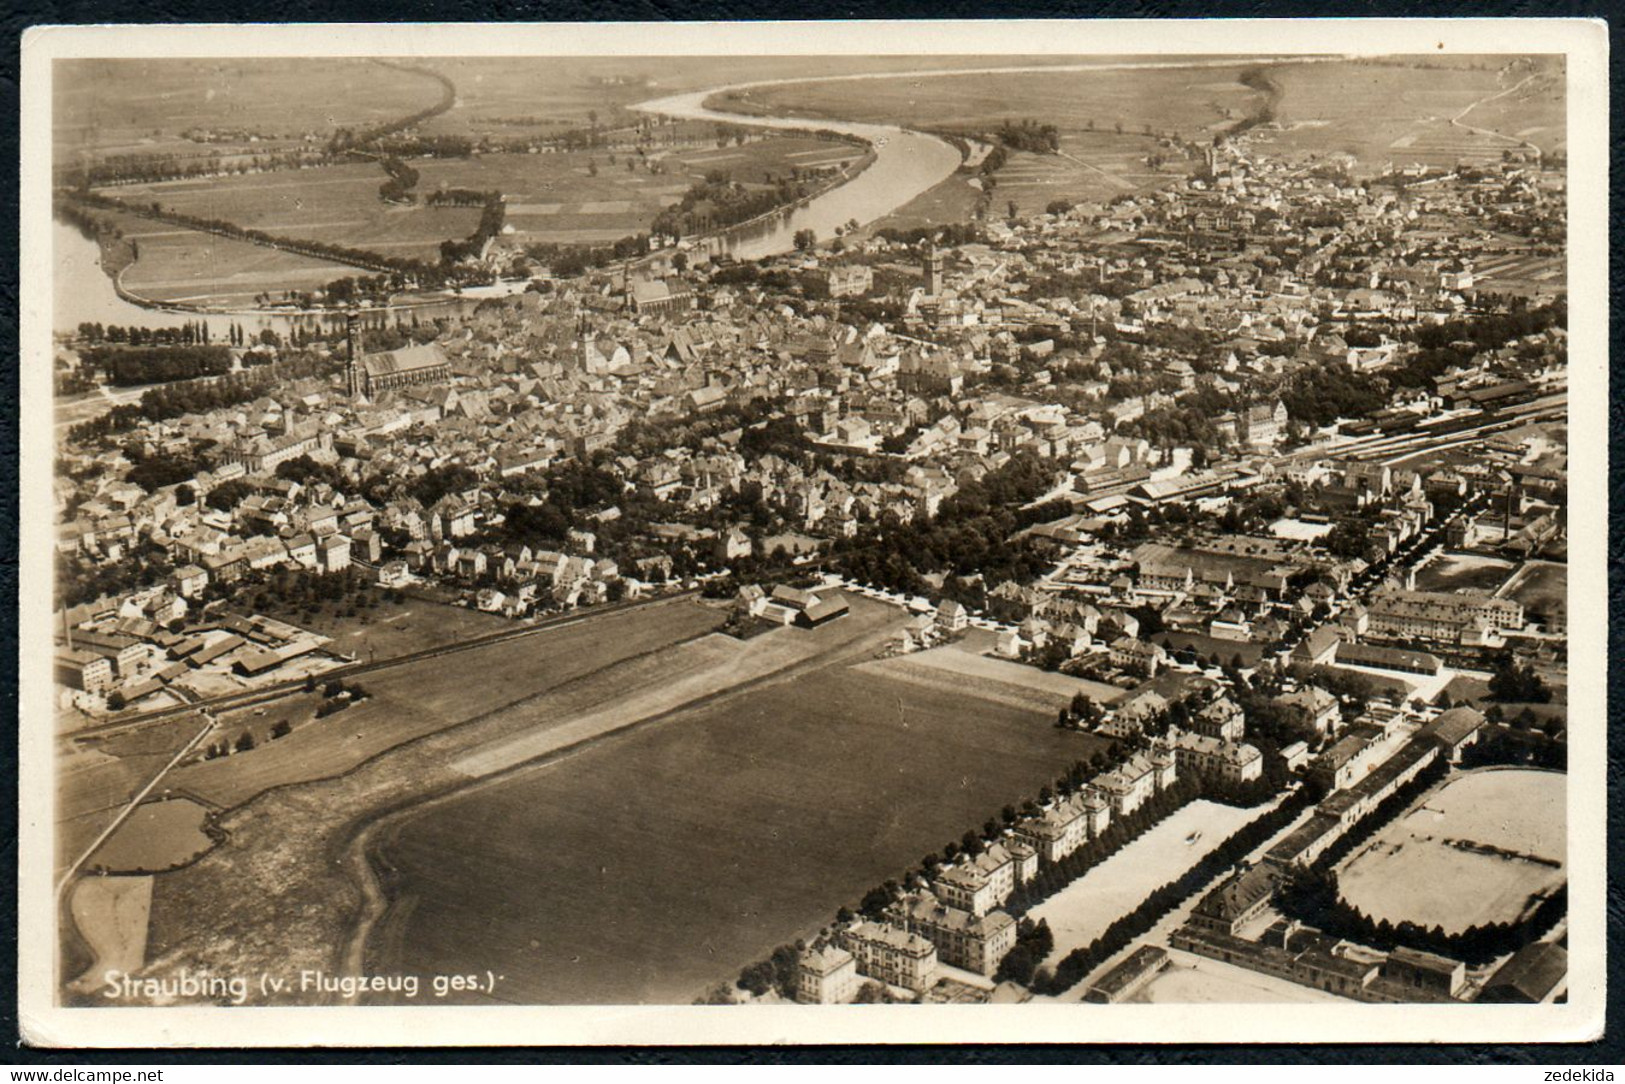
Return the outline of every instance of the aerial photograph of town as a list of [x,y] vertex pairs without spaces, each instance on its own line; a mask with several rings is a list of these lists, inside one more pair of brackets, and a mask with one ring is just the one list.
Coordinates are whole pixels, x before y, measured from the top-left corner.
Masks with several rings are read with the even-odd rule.
[[893,55],[876,55],[178,57],[56,60],[50,94],[50,358],[54,403],[51,671],[55,1004],[64,1007],[285,1006],[752,1006],[1113,1004],[1557,1004],[1569,998],[1568,80],[1564,55]]

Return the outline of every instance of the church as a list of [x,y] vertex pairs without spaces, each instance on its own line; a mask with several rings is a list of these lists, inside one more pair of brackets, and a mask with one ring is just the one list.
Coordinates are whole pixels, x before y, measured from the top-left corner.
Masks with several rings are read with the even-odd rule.
[[437,344],[411,345],[397,350],[361,355],[359,314],[351,313],[347,321],[347,355],[346,372],[347,392],[352,399],[363,395],[370,399],[387,390],[418,385],[448,382],[451,376],[450,362]]

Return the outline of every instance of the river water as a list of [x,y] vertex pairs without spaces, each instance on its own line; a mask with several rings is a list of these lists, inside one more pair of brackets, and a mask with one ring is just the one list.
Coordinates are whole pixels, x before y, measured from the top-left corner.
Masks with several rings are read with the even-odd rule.
[[[689,119],[742,122],[769,128],[821,128],[865,139],[875,147],[876,159],[853,179],[813,198],[805,205],[709,239],[707,250],[752,260],[791,250],[795,232],[811,228],[822,241],[834,237],[836,227],[853,220],[866,224],[890,212],[951,175],[960,160],[956,148],[937,138],[888,126],[785,118],[747,118],[704,108],[705,98],[731,87],[721,87],[643,103],[638,109]],[[283,334],[300,325],[310,329],[337,319],[327,313],[189,313],[142,307],[120,296],[100,267],[99,247],[73,227],[57,221],[53,228],[54,289],[53,328],[66,332],[85,322],[130,326],[171,327],[202,320],[222,339],[233,322],[255,332],[269,327]],[[456,313],[477,304],[478,296],[414,307],[421,320]],[[335,267],[335,278],[345,272]]]
[[710,251],[727,253],[741,259],[757,259],[791,250],[795,232],[810,228],[822,242],[834,238],[836,228],[854,220],[865,225],[896,209],[950,176],[960,163],[958,150],[940,138],[889,126],[829,120],[743,116],[706,108],[705,99],[725,91],[773,84],[751,83],[682,94],[642,103],[635,109],[684,119],[742,123],[771,128],[819,128],[867,140],[876,150],[876,159],[854,178],[789,211],[750,226],[729,231],[709,243]]

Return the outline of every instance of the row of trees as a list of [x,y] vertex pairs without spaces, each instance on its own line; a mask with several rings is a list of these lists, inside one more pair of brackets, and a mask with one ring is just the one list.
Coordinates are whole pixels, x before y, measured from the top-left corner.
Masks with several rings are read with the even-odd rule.
[[400,132],[406,131],[448,111],[456,104],[456,89],[451,80],[442,74],[426,67],[379,59],[374,62],[382,66],[432,79],[440,85],[440,96],[433,105],[368,129],[355,130],[345,127],[336,128],[328,143],[328,149],[334,153],[365,147]]
[[[211,333],[207,321],[187,321],[177,327],[150,328],[141,326],[104,325],[98,322],[81,322],[76,329],[81,342],[94,346],[105,344],[139,346],[208,344],[211,340]],[[233,344],[239,342],[234,337]]]
[[86,348],[80,355],[86,364],[103,372],[109,382],[117,386],[132,386],[223,375],[230,371],[232,364],[231,352],[226,346],[194,344],[128,347],[106,345]]
[[1032,987],[1035,993],[1054,995],[1067,991],[1085,978],[1089,973],[1149,931],[1175,907],[1235,865],[1241,859],[1295,819],[1312,800],[1307,791],[1300,790],[1287,797],[1279,806],[1244,825],[1179,877],[1155,890],[1136,908],[1115,921],[1087,946],[1080,947],[1063,958],[1052,973],[1043,969],[1035,974]]
[[1567,884],[1545,898],[1521,921],[1473,925],[1460,931],[1446,932],[1439,923],[1427,928],[1406,919],[1394,924],[1387,919],[1376,920],[1343,900],[1335,871],[1308,870],[1294,875],[1276,893],[1276,905],[1283,914],[1319,928],[1328,935],[1386,951],[1404,947],[1443,955],[1475,967],[1482,967],[1546,936],[1567,913]]

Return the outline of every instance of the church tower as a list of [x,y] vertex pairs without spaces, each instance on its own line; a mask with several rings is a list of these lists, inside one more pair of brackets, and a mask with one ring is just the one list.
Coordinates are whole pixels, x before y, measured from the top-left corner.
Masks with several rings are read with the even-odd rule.
[[942,290],[943,256],[934,242],[928,244],[923,261],[924,279],[924,291],[927,296],[935,297],[941,294]]
[[360,317],[357,311],[351,310],[346,315],[346,375],[347,393],[352,400],[361,397],[364,389],[361,373],[361,344]]

